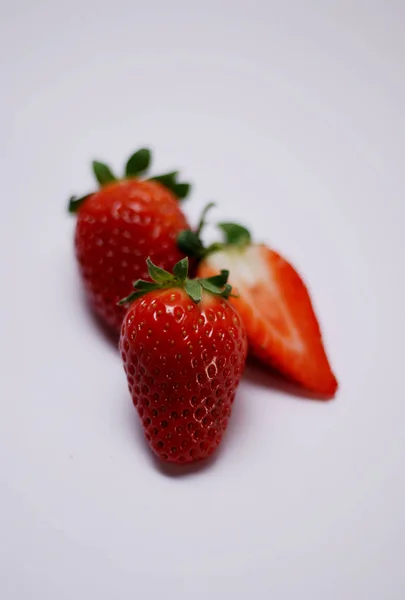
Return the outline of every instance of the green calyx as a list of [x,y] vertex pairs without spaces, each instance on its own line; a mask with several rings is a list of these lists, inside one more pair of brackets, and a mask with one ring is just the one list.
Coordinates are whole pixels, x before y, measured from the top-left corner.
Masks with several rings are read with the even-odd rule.
[[173,274],[153,264],[149,257],[147,263],[149,275],[152,281],[138,280],[133,283],[134,290],[129,296],[121,300],[117,305],[126,305],[136,300],[146,294],[152,291],[176,288],[184,289],[193,302],[197,303],[201,302],[203,290],[212,294],[226,299],[232,296],[232,287],[227,283],[229,274],[228,270],[222,270],[218,275],[208,278],[188,279],[189,259],[186,257],[177,263],[173,268]]
[[189,195],[191,188],[191,184],[184,182],[180,182],[177,180],[178,176],[178,172],[174,171],[163,175],[151,177],[149,180],[152,181],[156,181],[160,183],[171,191],[180,200],[184,199]]
[[219,242],[215,242],[206,247],[201,238],[201,234],[206,224],[206,216],[208,212],[215,204],[210,202],[203,210],[197,229],[195,231],[189,230],[184,230],[180,232],[177,238],[177,244],[180,250],[189,256],[196,258],[200,260],[214,252],[222,250],[230,246],[237,247],[241,249],[251,244],[252,240],[250,232],[243,226],[239,224],[230,222],[221,222],[217,224],[223,235],[223,240]]
[[[152,155],[150,149],[142,148],[132,154],[126,163],[124,174],[122,178],[116,176],[107,164],[97,161],[92,161],[92,167],[93,173],[100,187],[104,186],[119,180],[144,177],[147,173],[150,167],[152,160]],[[166,174],[149,177],[146,181],[157,181],[168,189],[180,200],[185,199],[189,194],[192,186],[186,182],[178,181],[178,171],[174,171]],[[80,207],[91,194],[80,197],[72,196],[69,200],[68,207],[69,213],[76,213]]]
[[76,214],[80,207],[92,194],[91,193],[81,197],[71,196],[68,203],[68,212],[72,214]]

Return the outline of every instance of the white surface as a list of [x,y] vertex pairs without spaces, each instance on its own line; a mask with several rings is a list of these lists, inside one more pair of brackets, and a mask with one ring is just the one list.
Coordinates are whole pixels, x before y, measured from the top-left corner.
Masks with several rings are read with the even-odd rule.
[[[0,541],[0,597],[4,600],[209,598],[297,600],[402,600],[405,596],[405,489],[403,479],[405,451],[404,333],[404,230],[405,82],[405,13],[403,1],[253,1],[81,1],[2,0],[0,4],[1,291]],[[215,462],[183,476],[158,468],[144,445],[130,401],[118,354],[91,321],[82,303],[72,250],[73,221],[64,211],[69,194],[91,190],[90,158],[104,159],[119,167],[132,149],[150,143],[155,150],[157,169],[179,166],[197,185],[186,210],[194,220],[207,199],[221,202],[216,217],[239,219],[294,261],[309,282],[341,389],[335,402],[323,404],[291,396],[273,386],[267,376],[250,368],[240,389],[230,430]]]

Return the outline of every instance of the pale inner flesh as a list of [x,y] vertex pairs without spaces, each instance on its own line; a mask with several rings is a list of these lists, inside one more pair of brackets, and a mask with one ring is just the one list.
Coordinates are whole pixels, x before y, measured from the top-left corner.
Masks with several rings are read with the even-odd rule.
[[[283,292],[271,267],[271,263],[267,260],[268,254],[266,249],[260,246],[251,245],[244,249],[231,248],[212,254],[209,258],[209,264],[214,270],[229,269],[230,273],[230,283],[236,287],[238,292],[251,307],[257,316],[269,323],[272,335],[278,337],[280,342],[297,352],[301,352],[305,349],[297,327],[288,308],[287,299],[283,296]],[[263,342],[264,346],[267,340]]]

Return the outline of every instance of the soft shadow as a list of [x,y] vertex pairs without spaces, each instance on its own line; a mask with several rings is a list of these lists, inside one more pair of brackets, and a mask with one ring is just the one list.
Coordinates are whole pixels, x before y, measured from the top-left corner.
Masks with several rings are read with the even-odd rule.
[[333,397],[309,391],[290,381],[267,365],[263,365],[258,359],[249,356],[246,366],[244,377],[252,383],[265,387],[271,388],[281,393],[301,399],[310,400],[316,400],[322,402],[328,402],[334,399]]
[[171,463],[162,461],[152,453],[152,458],[156,468],[160,473],[166,477],[173,478],[189,477],[206,471],[212,467],[218,458],[218,449],[211,457],[192,463],[187,463],[183,465],[175,463]]
[[84,293],[82,293],[81,298],[83,309],[89,319],[92,323],[95,329],[104,341],[112,346],[118,351],[119,337],[119,333],[115,331],[111,328],[95,313],[90,304]]
[[[68,289],[71,296],[71,300],[70,315],[75,316],[76,311],[82,311],[81,317],[90,322],[96,332],[102,340],[118,351],[119,333],[107,326],[95,313],[88,299],[81,279],[77,272],[77,267],[74,273],[72,272],[71,278]],[[72,264],[69,268],[73,269]]]

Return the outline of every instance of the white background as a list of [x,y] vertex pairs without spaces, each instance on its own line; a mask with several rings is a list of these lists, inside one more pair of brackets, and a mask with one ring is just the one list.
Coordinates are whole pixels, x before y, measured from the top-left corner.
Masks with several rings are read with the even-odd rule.
[[[1,287],[0,308],[0,597],[4,600],[215,599],[402,600],[405,596],[405,500],[404,269],[405,45],[405,6],[403,1],[192,1],[0,0],[0,267]],[[185,209],[193,223],[207,199],[221,203],[214,217],[243,221],[262,239],[291,258],[309,284],[341,388],[335,401],[324,404],[295,396],[251,365],[241,386],[229,432],[215,460],[196,469],[161,468],[145,447],[116,349],[92,321],[83,303],[73,255],[74,220],[65,212],[68,195],[92,190],[91,158],[105,159],[119,170],[131,151],[147,143],[155,149],[156,171],[178,167],[197,185]]]

